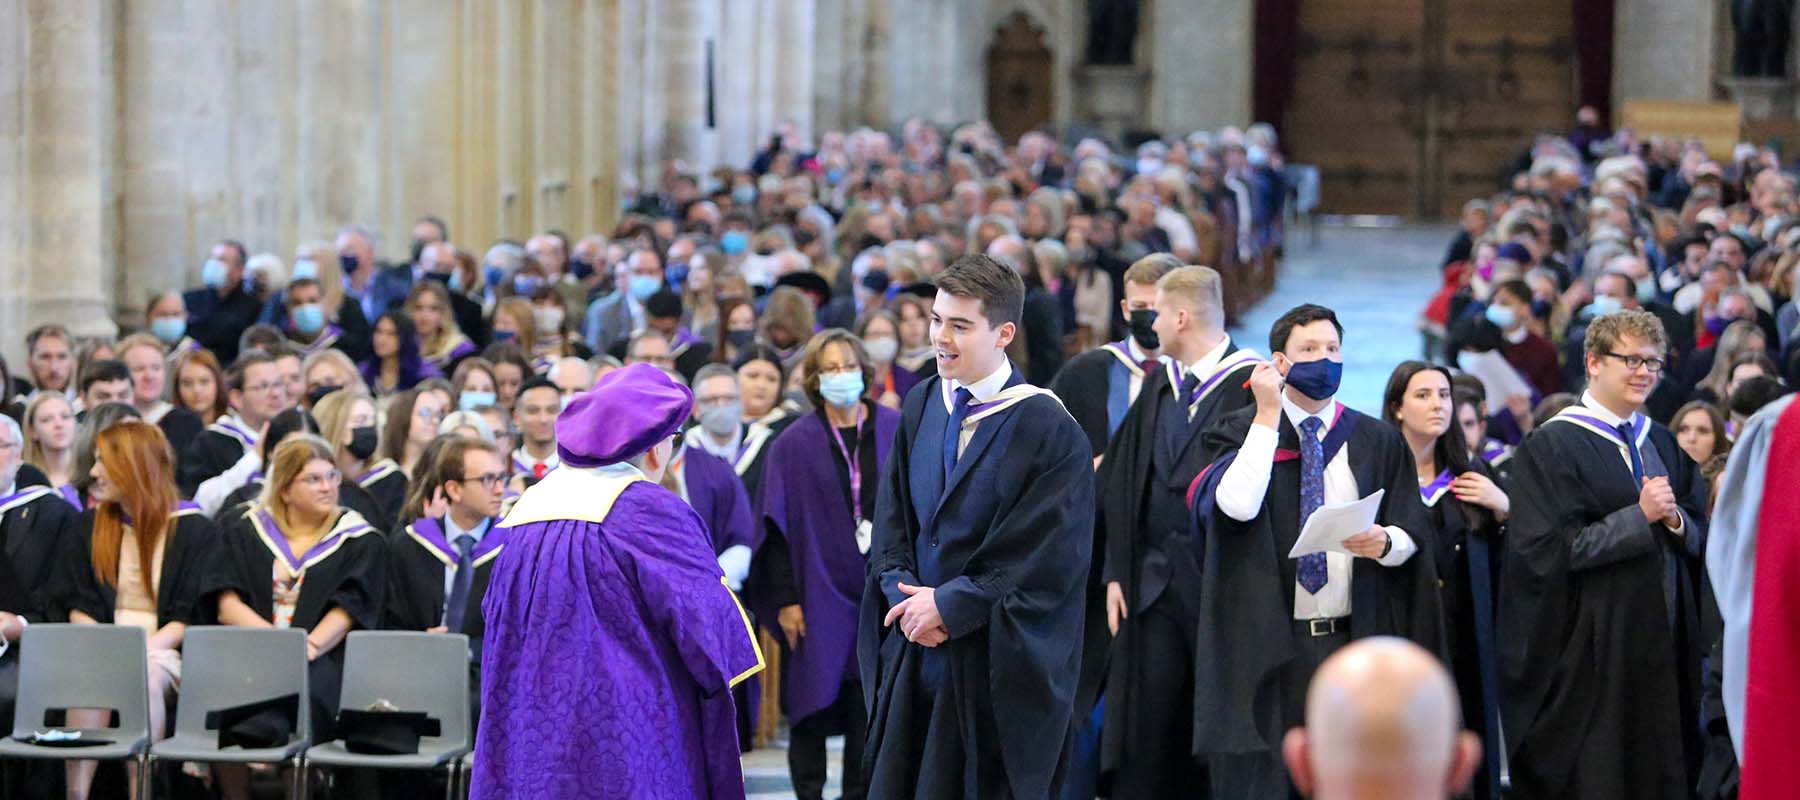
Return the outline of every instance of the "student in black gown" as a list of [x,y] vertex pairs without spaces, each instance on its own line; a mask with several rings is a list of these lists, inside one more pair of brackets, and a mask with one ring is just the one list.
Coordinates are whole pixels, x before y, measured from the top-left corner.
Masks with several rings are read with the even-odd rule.
[[1421,498],[1431,519],[1436,567],[1445,624],[1445,645],[1461,701],[1464,726],[1480,732],[1484,753],[1471,792],[1477,800],[1499,798],[1502,770],[1495,621],[1495,588],[1499,575],[1501,540],[1511,503],[1504,489],[1485,464],[1469,454],[1464,433],[1451,422],[1464,413],[1474,413],[1468,402],[1471,396],[1454,392],[1449,369],[1419,361],[1402,362],[1390,376],[1383,402],[1385,420],[1400,430],[1413,454]]
[[1626,309],[1593,320],[1584,341],[1587,390],[1580,401],[1540,425],[1513,456],[1513,510],[1501,571],[1499,629],[1503,721],[1515,798],[1686,798],[1694,791],[1702,750],[1699,719],[1701,662],[1711,642],[1702,632],[1703,557],[1707,527],[1705,482],[1670,432],[1641,413],[1666,361],[1667,338],[1655,315]]
[[419,389],[404,392],[390,400],[386,412],[377,461],[355,481],[372,495],[385,517],[395,522],[395,528],[404,519],[402,508],[408,495],[411,478],[425,449],[437,436],[437,427],[449,409],[441,393]]
[[476,438],[452,435],[441,437],[428,463],[422,463],[407,511],[418,511],[410,523],[386,544],[387,575],[383,623],[387,629],[461,633],[470,636],[470,685],[472,706],[478,712],[481,635],[484,627],[481,606],[493,564],[504,546],[506,530],[491,527],[498,522],[506,477],[503,461],[494,446]]
[[303,434],[289,439],[276,449],[263,499],[225,530],[215,571],[206,588],[222,624],[252,627],[300,628],[306,631],[314,740],[330,739],[341,686],[344,638],[352,629],[379,629],[384,595],[383,539],[358,513],[339,505],[340,475],[329,446],[320,438]]
[[1119,305],[1130,326],[1130,334],[1123,340],[1102,345],[1071,358],[1056,375],[1050,386],[1087,434],[1095,457],[1101,456],[1135,402],[1148,375],[1164,362],[1160,339],[1154,327],[1156,284],[1165,274],[1182,266],[1181,261],[1168,253],[1153,253],[1138,260],[1124,274],[1124,296]]
[[[77,536],[88,532],[77,524],[81,515],[55,491],[44,485],[26,485],[27,477],[19,475],[22,463],[23,433],[11,416],[0,415],[0,724],[10,724],[17,695],[20,638],[29,624],[58,622],[60,613],[52,597],[53,579],[62,556]],[[16,761],[0,765],[0,797],[27,797],[27,786],[48,792],[43,780],[56,781],[58,776]]]
[[[1344,643],[1370,635],[1399,635],[1436,651],[1441,627],[1432,558],[1431,530],[1417,491],[1412,454],[1397,430],[1335,401],[1342,365],[1342,329],[1331,309],[1307,303],[1285,312],[1272,327],[1269,341],[1273,362],[1257,366],[1250,377],[1257,404],[1226,415],[1204,434],[1202,445],[1211,461],[1192,491],[1201,569],[1196,687],[1195,750],[1207,762],[1213,797],[1282,797],[1294,792],[1278,752],[1284,731],[1302,723],[1306,687],[1319,664]],[[1373,526],[1344,540],[1340,549],[1288,558],[1309,513],[1324,505],[1354,501],[1384,490]]]
[[1083,432],[1050,392],[1030,385],[1004,354],[1020,325],[1025,288],[1016,271],[986,256],[963,256],[938,276],[931,323],[939,371],[909,392],[877,501],[867,582],[861,603],[858,646],[861,681],[871,718],[864,760],[871,798],[925,797],[1042,798],[1059,792],[1075,738],[1072,705],[1081,664],[1085,591],[1091,552],[1094,497],[1091,448]]
[[355,479],[370,473],[372,461],[378,452],[379,436],[375,403],[371,397],[360,389],[346,387],[322,396],[314,405],[312,413],[318,424],[319,435],[332,445],[336,458],[335,462],[344,478],[340,485],[340,504],[362,513],[366,521],[385,533],[392,533],[402,527],[377,497]]
[[741,435],[746,445],[745,450],[733,463],[750,496],[757,498],[763,473],[763,459],[767,452],[767,445],[800,417],[790,413],[781,402],[783,388],[787,386],[788,375],[780,352],[764,344],[748,346],[732,366],[737,374],[742,406],[743,431]]
[[[288,388],[275,359],[259,351],[249,351],[228,369],[225,376],[227,397],[231,413],[219,419],[198,435],[180,455],[178,466],[178,484],[184,498],[193,498],[203,482],[219,476],[229,470],[248,454],[254,454],[267,422],[282,410],[298,401],[288,396]],[[219,494],[228,494],[234,486]]]
[[[272,463],[273,452],[282,442],[295,435],[320,435],[319,426],[312,415],[300,408],[291,408],[279,414],[270,422],[267,433],[260,445],[263,464]],[[221,528],[227,527],[261,500],[266,486],[264,473],[260,470],[252,474],[249,481],[226,498],[215,518]],[[340,504],[358,512],[378,530],[388,530],[374,520],[384,520],[371,495],[346,477],[340,481]]]
[[[201,593],[219,543],[216,526],[190,503],[181,503],[175,488],[173,457],[165,436],[156,426],[136,419],[119,422],[97,433],[89,494],[91,505],[76,524],[77,534],[66,538],[55,593],[58,606],[68,609],[70,623],[131,625],[143,628],[147,634],[151,737],[157,741],[167,736],[167,713],[180,682],[182,642],[187,625],[202,623],[207,616]],[[85,796],[91,783],[96,762],[87,761],[68,764],[68,783],[73,796]],[[70,711],[67,723],[76,728],[105,727],[106,711]]]
[[1191,540],[1186,492],[1205,464],[1201,436],[1217,419],[1255,402],[1246,380],[1261,359],[1255,351],[1240,348],[1226,333],[1221,276],[1209,267],[1189,266],[1166,272],[1152,290],[1153,331],[1165,357],[1143,378],[1144,386],[1100,463],[1097,539],[1103,548],[1104,612],[1089,620],[1088,665],[1108,665],[1102,769],[1111,773],[1114,798],[1160,798],[1203,784],[1205,774],[1192,752],[1193,688],[1200,575]]

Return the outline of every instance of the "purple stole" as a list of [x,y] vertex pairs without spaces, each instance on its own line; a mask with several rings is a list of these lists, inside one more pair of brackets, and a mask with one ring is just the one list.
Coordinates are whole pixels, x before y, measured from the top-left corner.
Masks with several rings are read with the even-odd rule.
[[301,345],[301,350],[304,356],[310,356],[330,348],[342,336],[342,329],[332,324],[328,324],[312,342]]
[[225,435],[236,440],[248,450],[254,450],[258,444],[258,434],[242,426],[240,419],[234,415],[221,418],[213,424],[207,430]]
[[56,493],[78,511],[84,510],[80,495],[76,488],[71,484],[65,484],[55,488]]
[[[415,521],[406,528],[406,535],[448,567],[456,567],[458,554],[453,544],[447,539],[439,520],[432,518],[422,518]],[[500,529],[495,527],[499,520],[490,520],[488,530],[471,550],[471,567],[477,567],[497,557],[505,543],[510,529]]]
[[305,552],[297,555],[293,553],[284,535],[266,505],[260,505],[251,510],[250,517],[253,527],[267,549],[294,574],[301,574],[310,566],[332,555],[348,540],[370,533],[373,529],[355,511],[343,511],[333,529]]
[[48,487],[37,485],[23,488],[9,495],[0,498],[0,517],[14,508],[33,501],[55,491]]
[[1448,491],[1456,477],[1448,470],[1443,470],[1432,482],[1421,487],[1420,491],[1422,500],[1425,506],[1429,508],[1434,506]]

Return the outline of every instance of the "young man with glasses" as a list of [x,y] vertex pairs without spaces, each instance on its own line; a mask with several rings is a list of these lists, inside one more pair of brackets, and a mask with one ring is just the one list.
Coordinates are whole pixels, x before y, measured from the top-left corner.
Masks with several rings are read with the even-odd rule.
[[275,358],[259,351],[250,351],[234,363],[226,374],[227,397],[231,412],[198,435],[180,455],[177,471],[178,485],[184,498],[192,499],[203,482],[225,474],[245,458],[260,459],[259,444],[269,421],[291,404],[286,381]]
[[420,466],[418,473],[426,497],[425,516],[407,523],[402,534],[388,539],[388,566],[384,626],[391,629],[462,633],[471,637],[471,701],[478,699],[479,676],[478,672],[483,624],[481,604],[494,560],[505,544],[505,531],[491,528],[500,513],[506,476],[503,460],[496,447],[476,438],[456,436],[442,446],[434,463]]
[[1686,797],[1695,783],[1701,750],[1698,716],[1701,660],[1710,642],[1701,632],[1702,555],[1706,539],[1706,485],[1669,430],[1649,420],[1641,410],[1666,364],[1667,338],[1659,320],[1647,312],[1623,309],[1593,320],[1584,339],[1587,389],[1580,402],[1540,425],[1513,457],[1514,499],[1498,596],[1503,728],[1513,789],[1525,796],[1610,797]]

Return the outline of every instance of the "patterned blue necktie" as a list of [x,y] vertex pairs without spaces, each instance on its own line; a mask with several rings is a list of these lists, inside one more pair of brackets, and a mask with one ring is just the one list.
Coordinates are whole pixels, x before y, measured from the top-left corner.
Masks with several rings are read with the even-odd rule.
[[1641,486],[1645,477],[1645,471],[1641,453],[1636,444],[1632,424],[1628,421],[1616,426],[1629,454],[1632,472],[1635,484]]
[[956,390],[943,444],[943,458],[944,480],[946,489],[957,462],[962,424],[967,416],[972,397],[970,390],[965,387]]
[[471,555],[475,541],[473,536],[465,533],[458,536],[453,544],[458,552],[457,564],[453,575],[451,589],[447,599],[443,625],[452,633],[462,632],[468,595],[471,587],[473,569]]
[[[1300,423],[1299,449],[1301,465],[1300,514],[1299,519],[1302,530],[1309,516],[1323,505],[1324,457],[1322,444],[1318,436],[1323,420],[1317,417],[1308,417]],[[1298,583],[1310,594],[1316,594],[1327,582],[1327,559],[1325,553],[1313,553],[1298,558],[1297,573]]]

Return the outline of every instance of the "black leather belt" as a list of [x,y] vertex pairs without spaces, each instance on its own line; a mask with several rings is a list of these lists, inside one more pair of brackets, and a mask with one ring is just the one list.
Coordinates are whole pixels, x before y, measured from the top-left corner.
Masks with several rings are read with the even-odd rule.
[[1350,617],[1336,617],[1334,618],[1320,618],[1294,621],[1296,628],[1299,632],[1314,637],[1318,637],[1350,633]]

